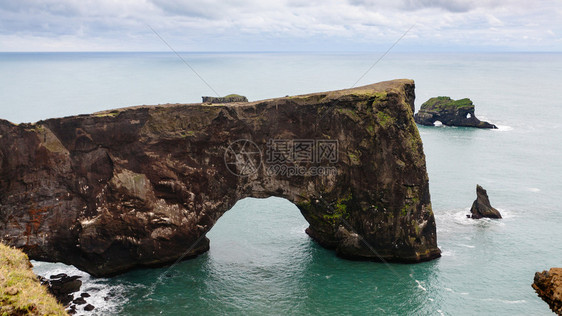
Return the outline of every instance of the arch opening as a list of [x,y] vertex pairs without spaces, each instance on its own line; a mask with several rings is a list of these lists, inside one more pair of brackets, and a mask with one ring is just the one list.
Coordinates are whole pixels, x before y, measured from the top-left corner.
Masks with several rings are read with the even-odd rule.
[[[254,198],[250,197],[239,200],[232,208],[224,213],[217,221],[206,236],[210,241],[209,257],[213,260],[221,262],[232,262],[250,264],[255,259],[259,258],[262,263],[269,262],[273,264],[276,259],[281,260],[287,256],[297,258],[306,254],[313,241],[305,232],[309,224],[303,216],[297,206],[286,199],[272,196],[267,198]],[[299,264],[295,260],[294,264]]]
[[290,309],[295,303],[290,298],[295,289],[307,289],[306,281],[315,262],[319,262],[318,256],[332,255],[329,250],[319,247],[315,243],[304,231],[309,225],[296,205],[286,199],[277,197],[261,198],[248,197],[240,200],[220,217],[207,235],[210,241],[209,251],[204,256],[203,268],[212,278],[207,282],[229,293],[231,298],[241,305],[248,306],[248,310],[270,310],[274,301],[275,309]]

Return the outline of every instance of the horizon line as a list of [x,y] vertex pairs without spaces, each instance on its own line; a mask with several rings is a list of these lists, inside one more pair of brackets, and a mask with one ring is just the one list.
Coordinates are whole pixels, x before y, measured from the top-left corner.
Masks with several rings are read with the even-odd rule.
[[[192,51],[178,50],[179,53],[196,54],[219,54],[224,53],[231,54],[260,53],[264,54],[287,53],[312,53],[316,54],[329,53],[383,53],[383,51],[355,50],[356,51],[332,50],[328,51],[328,50],[275,50],[254,51],[250,50],[232,51],[225,51],[211,50],[207,51],[203,50],[199,51]],[[456,51],[452,50],[440,51],[401,51],[399,50],[392,53],[407,54],[413,53],[414,54],[427,53],[436,54],[440,53],[444,54],[455,53],[479,53],[484,54],[507,53],[562,53],[562,51],[557,51],[539,50],[535,51],[517,50],[462,50]],[[173,53],[167,50],[95,50],[85,50],[83,51],[0,51],[0,54],[12,54],[55,53],[138,53]]]

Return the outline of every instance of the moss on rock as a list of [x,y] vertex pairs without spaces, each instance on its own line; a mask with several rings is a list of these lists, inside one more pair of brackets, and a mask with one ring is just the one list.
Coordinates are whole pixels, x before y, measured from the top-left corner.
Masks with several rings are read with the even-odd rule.
[[468,98],[458,99],[460,100],[454,100],[449,97],[445,96],[440,96],[438,97],[430,98],[429,100],[422,104],[422,108],[428,111],[434,110],[439,111],[449,109],[454,109],[463,108],[470,109],[474,110],[474,105],[472,101]]

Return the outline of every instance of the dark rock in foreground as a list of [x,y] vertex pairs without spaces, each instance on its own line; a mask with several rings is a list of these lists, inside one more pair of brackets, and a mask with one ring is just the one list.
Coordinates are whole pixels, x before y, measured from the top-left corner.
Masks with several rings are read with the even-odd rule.
[[434,97],[423,103],[419,111],[415,115],[415,119],[416,123],[429,126],[434,126],[435,121],[439,121],[444,125],[450,126],[471,127],[496,129],[497,127],[493,124],[477,119],[474,113],[475,109],[474,105],[471,100],[467,98],[459,100],[453,100],[449,97],[439,96],[441,97]]
[[[50,279],[39,277],[43,286],[45,286],[48,290],[56,299],[60,304],[66,307],[66,312],[71,315],[76,314],[77,306],[87,304],[86,299],[91,295],[87,293],[82,293],[76,299],[73,293],[80,291],[83,282],[79,280],[80,276],[69,276],[63,273],[55,275],[51,275]],[[88,304],[83,310],[90,311],[96,308],[92,305]]]
[[3,242],[24,249],[32,259],[71,264],[96,276],[114,275],[136,267],[159,266],[201,254],[209,249],[209,242],[205,235],[222,215],[244,197],[283,197],[296,204],[310,225],[307,232],[320,244],[347,258],[404,262],[421,262],[439,257],[434,216],[431,206],[423,145],[413,118],[414,100],[414,81],[396,80],[351,89],[251,102],[210,105],[206,104],[143,106],[16,125],[0,119],[0,238]]
[[49,288],[55,296],[68,294],[73,293],[79,291],[82,284],[82,280],[78,280],[79,276],[70,277],[62,278],[58,280],[51,280],[49,283]]
[[552,268],[548,271],[536,272],[532,286],[540,297],[548,304],[552,311],[558,315],[562,315],[562,268]]
[[223,103],[244,102],[248,102],[248,99],[244,96],[239,95],[235,94],[231,94],[224,97],[219,97],[203,96],[202,98],[202,102],[205,103],[218,104]]
[[63,273],[56,275],[52,275],[49,279],[40,277],[41,282],[57,300],[60,303],[64,306],[68,305],[73,301],[74,297],[73,293],[78,292],[82,286],[82,282],[83,281],[79,280],[80,276],[69,276]]
[[477,195],[477,199],[473,203],[471,209],[471,216],[473,219],[477,219],[485,217],[497,219],[501,219],[502,217],[499,211],[491,206],[486,190],[479,185],[477,185],[476,189]]

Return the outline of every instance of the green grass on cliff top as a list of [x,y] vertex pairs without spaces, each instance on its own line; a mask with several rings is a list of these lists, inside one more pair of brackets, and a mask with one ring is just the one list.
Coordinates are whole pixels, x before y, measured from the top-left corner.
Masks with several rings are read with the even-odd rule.
[[42,286],[37,277],[31,269],[31,265],[26,254],[16,249],[0,244],[0,315],[67,315],[63,306],[58,303],[55,298],[48,293],[46,287]]
[[444,110],[448,109],[467,108],[473,108],[474,106],[472,102],[469,98],[465,98],[457,100],[454,100],[449,97],[445,96],[441,96],[437,97],[431,98],[429,100],[422,104],[421,109],[430,110]]

